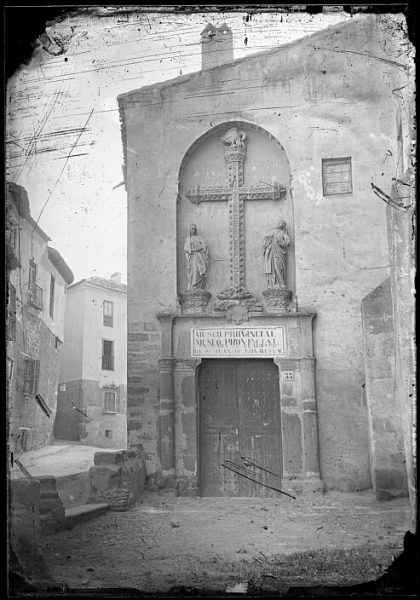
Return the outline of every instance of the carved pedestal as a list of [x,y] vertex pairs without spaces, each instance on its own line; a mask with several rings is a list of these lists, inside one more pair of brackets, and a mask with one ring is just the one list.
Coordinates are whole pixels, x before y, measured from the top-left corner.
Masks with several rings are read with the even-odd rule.
[[280,313],[288,311],[290,302],[292,297],[292,291],[288,289],[284,288],[271,288],[273,289],[268,289],[262,292],[266,305],[267,312],[272,313]]
[[184,313],[195,313],[204,312],[206,308],[211,296],[210,292],[203,290],[189,290],[180,294],[180,302]]

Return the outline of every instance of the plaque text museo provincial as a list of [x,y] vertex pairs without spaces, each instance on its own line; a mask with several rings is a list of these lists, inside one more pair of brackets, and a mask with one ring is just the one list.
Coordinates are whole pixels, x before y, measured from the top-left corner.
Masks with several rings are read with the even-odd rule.
[[235,328],[211,329],[192,329],[191,334],[191,349],[192,357],[247,356],[253,356],[276,357],[284,355],[285,347],[284,327],[263,327],[259,328],[243,327]]

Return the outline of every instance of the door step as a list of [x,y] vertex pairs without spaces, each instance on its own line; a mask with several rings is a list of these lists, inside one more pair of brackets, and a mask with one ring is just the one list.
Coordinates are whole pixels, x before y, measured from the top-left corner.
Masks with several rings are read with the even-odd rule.
[[109,504],[105,503],[101,503],[99,504],[86,504],[77,506],[65,509],[65,525],[66,529],[70,529],[79,524],[85,522],[89,520],[97,517],[103,514],[109,510]]

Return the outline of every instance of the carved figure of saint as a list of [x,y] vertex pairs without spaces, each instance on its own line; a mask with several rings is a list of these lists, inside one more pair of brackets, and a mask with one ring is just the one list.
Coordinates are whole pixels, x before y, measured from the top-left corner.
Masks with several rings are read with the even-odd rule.
[[188,290],[199,289],[205,289],[205,282],[207,275],[208,262],[209,258],[207,245],[203,238],[198,234],[196,225],[192,224],[190,227],[190,231],[185,241],[184,250],[186,256],[188,285]]
[[278,225],[265,236],[263,244],[264,254],[264,265],[268,288],[286,288],[286,268],[287,250],[290,244],[290,239],[286,229],[286,222],[281,220]]

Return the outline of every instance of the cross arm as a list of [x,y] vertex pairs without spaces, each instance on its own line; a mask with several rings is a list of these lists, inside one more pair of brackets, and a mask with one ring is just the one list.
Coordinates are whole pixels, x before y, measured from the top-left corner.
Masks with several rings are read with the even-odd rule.
[[241,198],[245,200],[279,200],[285,196],[287,190],[283,185],[279,184],[270,185],[268,184],[262,184],[255,186],[244,186],[237,189],[239,193]]
[[220,201],[228,201],[232,194],[232,188],[223,186],[212,187],[208,186],[208,187],[195,186],[189,190],[186,194],[186,196],[192,203],[197,204],[201,202]]

